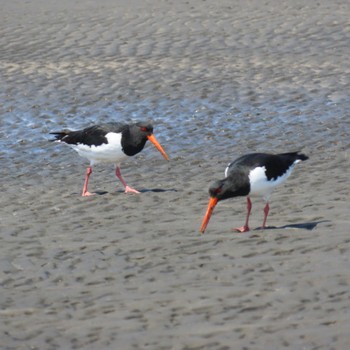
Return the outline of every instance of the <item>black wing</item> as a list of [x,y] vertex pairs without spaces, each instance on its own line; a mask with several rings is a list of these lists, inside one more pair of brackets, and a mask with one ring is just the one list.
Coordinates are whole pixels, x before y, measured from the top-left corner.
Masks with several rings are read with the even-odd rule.
[[297,152],[288,153],[278,154],[271,158],[267,159],[266,166],[266,175],[268,180],[275,179],[284,174],[289,170],[292,165],[294,165],[297,160],[305,161],[309,158],[305,155]]
[[274,179],[286,173],[291,166],[298,160],[307,160],[308,158],[306,155],[295,152],[287,153],[272,155],[274,154],[256,153],[248,154],[241,157],[236,160],[229,165],[227,171],[227,175],[233,172],[237,172],[237,169],[239,169],[248,175],[251,170],[257,167],[265,167],[266,171],[265,172],[268,180]]
[[86,128],[82,130],[75,131],[65,130],[59,132],[55,132],[49,133],[55,135],[56,139],[52,141],[59,141],[64,142],[68,144],[82,144],[90,146],[98,146],[105,143],[108,143],[106,136],[109,132],[122,133],[129,125],[115,122],[101,125],[96,125]]

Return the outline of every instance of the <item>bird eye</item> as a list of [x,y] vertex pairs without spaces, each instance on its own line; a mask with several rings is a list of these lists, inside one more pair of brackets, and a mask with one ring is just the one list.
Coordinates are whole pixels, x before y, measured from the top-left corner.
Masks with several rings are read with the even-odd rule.
[[214,192],[215,192],[215,194],[221,193],[222,189],[222,187],[217,187],[219,188],[216,188]]
[[148,131],[146,127],[141,127],[141,129],[140,127],[141,131],[146,132]]

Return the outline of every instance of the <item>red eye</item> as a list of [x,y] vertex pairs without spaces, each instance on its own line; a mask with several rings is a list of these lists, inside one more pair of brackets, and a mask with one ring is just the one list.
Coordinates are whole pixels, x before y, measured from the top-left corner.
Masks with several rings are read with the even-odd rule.
[[219,187],[215,189],[214,193],[217,194],[221,192],[223,190],[221,189],[223,188]]
[[146,132],[148,131],[146,127],[141,127],[141,129],[140,127],[141,131]]

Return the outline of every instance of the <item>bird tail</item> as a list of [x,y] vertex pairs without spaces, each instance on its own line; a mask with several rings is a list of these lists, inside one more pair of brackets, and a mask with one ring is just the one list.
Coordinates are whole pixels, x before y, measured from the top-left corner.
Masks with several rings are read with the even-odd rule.
[[71,132],[70,130],[63,130],[59,132],[51,132],[50,135],[54,135],[55,137],[55,139],[54,139],[48,140],[52,142],[58,141],[59,143],[64,137],[68,136]]
[[299,155],[297,152],[297,156],[299,160],[304,161],[308,159],[310,158],[304,154],[300,153]]
[[309,159],[309,157],[302,153],[298,153],[301,151],[296,151],[298,152],[285,153],[281,155],[284,155],[289,156],[295,159],[296,160],[304,161],[308,159]]

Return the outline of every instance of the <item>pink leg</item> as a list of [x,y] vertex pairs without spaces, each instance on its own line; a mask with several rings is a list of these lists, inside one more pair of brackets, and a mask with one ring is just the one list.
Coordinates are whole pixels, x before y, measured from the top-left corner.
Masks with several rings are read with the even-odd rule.
[[249,197],[247,197],[247,213],[246,220],[244,226],[235,229],[235,231],[242,232],[246,232],[250,230],[249,227],[248,223],[251,210],[252,206],[252,205],[251,201]]
[[122,183],[125,188],[125,193],[140,193],[140,192],[133,188],[128,186],[124,179],[123,178],[121,174],[119,166],[117,166],[116,169],[116,175]]
[[263,229],[266,228],[266,224],[267,218],[269,211],[269,203],[267,202],[265,207],[264,210],[264,218],[262,226]]
[[90,165],[86,170],[86,175],[83,188],[82,195],[83,196],[88,196],[95,195],[89,192],[88,191],[88,185],[89,177],[92,172],[92,168]]

